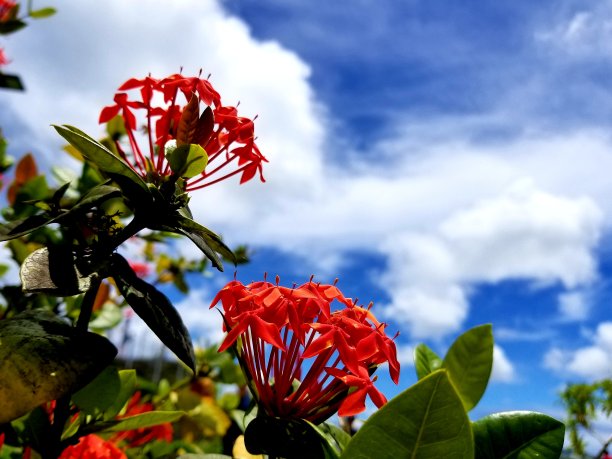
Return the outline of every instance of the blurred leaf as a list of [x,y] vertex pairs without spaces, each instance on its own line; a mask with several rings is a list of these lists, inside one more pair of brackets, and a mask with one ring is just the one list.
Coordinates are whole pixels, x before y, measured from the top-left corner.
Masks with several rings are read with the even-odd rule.
[[476,459],[556,459],[560,457],[563,447],[565,426],[561,422],[543,414],[532,412],[518,412],[507,412],[490,415],[473,423]]
[[125,128],[125,123],[121,115],[117,115],[106,123],[106,130],[109,136],[113,140],[118,140],[125,135],[127,132]]
[[0,321],[0,398],[0,424],[8,422],[24,414],[43,403],[60,398],[79,389],[88,383],[113,360],[117,352],[114,346],[105,338],[94,333],[80,332],[48,311],[35,310],[22,313],[11,318]]
[[432,350],[424,344],[419,344],[414,351],[414,357],[415,367],[418,379],[422,379],[429,374],[441,368],[443,362],[441,358]]
[[347,459],[371,457],[379,459],[414,458],[436,458],[447,457],[455,459],[472,459],[474,453],[471,426],[461,400],[449,380],[445,370],[438,370],[424,378],[391,400],[368,419],[348,444],[341,457]]
[[105,420],[111,420],[120,413],[123,408],[130,399],[135,390],[137,381],[136,370],[128,369],[130,370],[122,370],[118,373],[120,381],[120,389],[112,405],[105,410],[104,417]]
[[0,35],[10,34],[19,30],[23,28],[27,25],[24,21],[17,19],[12,19],[4,22],[0,22]]
[[[19,76],[17,75],[8,74],[0,72],[0,88],[10,89],[17,90],[24,90],[25,88]],[[2,29],[2,25],[0,22],[0,29]],[[1,30],[0,34],[2,34]]]
[[69,248],[61,246],[50,246],[50,248],[44,247],[33,252],[24,260],[20,270],[20,277],[23,287],[23,291],[28,293],[41,292],[58,296],[70,296],[85,292],[90,288],[91,276],[82,276],[75,264],[73,254]]
[[101,414],[111,406],[115,401],[120,392],[121,386],[121,382],[117,368],[113,366],[108,366],[105,370],[100,373],[94,380],[74,394],[72,396],[72,400],[77,406],[81,410],[87,414],[93,415],[97,415]]
[[15,181],[20,184],[23,184],[32,179],[36,177],[38,174],[37,166],[33,156],[30,152],[22,158],[17,164],[15,171]]
[[191,139],[191,143],[199,144],[200,145],[205,146],[208,142],[213,131],[214,127],[214,117],[213,112],[211,107],[207,107],[202,114],[198,120],[195,134]]
[[109,421],[100,425],[102,428],[96,431],[112,432],[116,432],[136,429],[150,427],[169,422],[174,422],[183,417],[186,413],[182,411],[151,411],[123,418],[116,421]]
[[95,315],[94,319],[90,321],[89,326],[91,330],[103,332],[115,327],[120,324],[123,319],[122,309],[118,306],[109,302],[103,305],[101,310]]
[[450,379],[462,400],[466,410],[471,410],[478,402],[484,393],[491,373],[493,361],[493,341],[492,328],[490,323],[472,328],[457,338],[448,351],[443,362],[443,366],[447,371]]
[[56,9],[51,7],[47,7],[32,11],[29,11],[29,16],[35,19],[47,18],[55,14],[56,13]]
[[189,333],[180,316],[168,298],[153,286],[140,279],[122,256],[115,253],[112,257],[111,274],[121,294],[134,311],[169,349],[195,373],[195,357],[193,347]]

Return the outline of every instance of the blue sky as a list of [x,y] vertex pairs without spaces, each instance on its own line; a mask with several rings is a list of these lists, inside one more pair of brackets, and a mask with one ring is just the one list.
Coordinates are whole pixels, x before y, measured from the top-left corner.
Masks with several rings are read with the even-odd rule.
[[[0,121],[15,153],[32,150],[50,165],[71,166],[68,159],[56,157],[61,142],[48,126],[52,123],[72,123],[95,135],[99,108],[110,103],[116,87],[128,78],[150,72],[160,77],[182,68],[193,73],[203,67],[228,104],[239,100],[245,115],[259,115],[256,127],[262,149],[268,157],[267,183],[226,183],[194,195],[191,206],[201,221],[235,243],[248,242],[255,251],[252,264],[239,270],[238,277],[245,281],[260,279],[264,271],[289,283],[305,281],[312,274],[325,283],[337,277],[345,294],[375,303],[375,311],[403,334],[399,338],[404,364],[401,387],[414,382],[409,349],[422,340],[442,353],[462,330],[484,322],[493,322],[497,345],[494,378],[474,418],[498,410],[533,409],[560,416],[557,393],[565,382],[602,378],[612,374],[610,219],[612,215],[612,92],[608,81],[612,68],[612,1],[376,1],[361,0],[348,3],[281,1],[179,1],[170,6],[161,0],[84,2],[47,1],[59,9],[59,14],[1,42],[14,62],[8,68],[24,76],[27,93],[0,93]],[[195,282],[196,290],[178,306],[196,334],[214,338],[218,324],[207,310],[207,302],[228,277],[216,276]],[[389,396],[397,390],[384,383]],[[178,250],[194,250],[186,242]]]

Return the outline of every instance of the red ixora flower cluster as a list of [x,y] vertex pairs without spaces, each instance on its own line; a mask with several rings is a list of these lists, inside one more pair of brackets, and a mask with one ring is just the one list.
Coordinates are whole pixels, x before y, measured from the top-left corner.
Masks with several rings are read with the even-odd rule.
[[[368,308],[363,308],[348,298],[334,285],[324,285],[310,281],[298,287],[290,288],[281,286],[264,281],[245,285],[235,280],[226,285],[214,298],[211,308],[221,301],[227,335],[220,347],[220,352],[235,344],[241,365],[246,374],[259,406],[267,415],[283,418],[298,418],[320,423],[336,412],[342,416],[355,415],[365,410],[366,395],[379,407],[386,403],[385,397],[374,386],[375,378],[370,377],[378,365],[388,362],[391,377],[397,385],[399,374],[395,342],[385,334],[385,324],[378,321]],[[341,307],[332,311],[332,303]]]
[[[258,148],[255,141],[253,120],[239,116],[236,107],[222,105],[220,96],[208,80],[200,77],[187,77],[180,74],[174,74],[162,79],[155,79],[150,76],[140,79],[132,78],[121,85],[114,97],[115,104],[104,108],[101,112],[99,122],[104,124],[120,114],[124,122],[131,152],[127,152],[117,140],[116,145],[120,155],[137,173],[146,178],[148,174],[155,173],[160,177],[171,175],[172,171],[165,157],[165,148],[177,139],[180,120],[192,96],[210,108],[204,110],[191,132],[197,139],[196,143],[202,146],[208,155],[208,165],[200,175],[187,181],[185,191],[190,191],[211,185],[240,173],[240,184],[250,181],[258,172],[263,182],[262,163],[267,161]],[[146,150],[142,149],[137,140],[138,115],[142,115],[148,144]],[[139,97],[132,99],[129,94],[139,89]]]

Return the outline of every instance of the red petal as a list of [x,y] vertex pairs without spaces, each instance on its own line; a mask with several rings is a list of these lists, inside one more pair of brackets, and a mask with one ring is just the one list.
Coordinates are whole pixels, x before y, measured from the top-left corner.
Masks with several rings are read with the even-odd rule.
[[110,106],[104,107],[100,114],[99,121],[99,123],[103,123],[107,122],[117,115],[119,113],[119,109],[120,109],[118,105],[112,105],[114,106]]

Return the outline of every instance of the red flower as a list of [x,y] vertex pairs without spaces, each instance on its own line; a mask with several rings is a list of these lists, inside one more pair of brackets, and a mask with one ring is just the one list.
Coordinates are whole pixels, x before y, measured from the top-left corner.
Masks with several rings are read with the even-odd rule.
[[65,449],[59,457],[59,459],[127,459],[127,455],[110,441],[107,441],[96,435],[91,434],[81,438],[78,444],[72,445]]
[[[270,416],[285,418],[300,418],[316,423],[322,422],[337,411],[344,416],[354,415],[364,410],[366,395],[380,408],[387,400],[374,386],[370,376],[381,363],[388,362],[392,379],[397,383],[399,376],[399,364],[397,360],[395,342],[384,333],[385,325],[378,322],[372,313],[345,297],[335,285],[322,285],[311,281],[297,288],[278,286],[278,278],[276,285],[263,281],[245,286],[238,281],[229,282],[216,296],[211,307],[221,302],[227,335],[220,347],[220,352],[233,345],[260,409]],[[331,305],[335,301],[340,308],[332,311]]]
[[16,7],[17,3],[10,0],[0,0],[0,23],[5,22],[6,22],[11,19],[11,16],[13,8]]
[[[136,447],[141,446],[152,441],[159,440],[167,442],[171,442],[173,438],[173,429],[171,423],[164,423],[152,427],[142,428],[121,432],[112,437],[112,442],[117,443],[124,441],[131,447]],[[151,402],[141,402],[141,392],[136,392],[128,402],[125,413],[123,417],[133,416],[139,414],[156,410],[154,406]]]
[[10,62],[6,56],[3,48],[0,48],[0,67],[4,66],[10,63]]
[[[204,148],[208,158],[206,169],[199,175],[191,178],[185,183],[185,192],[205,187],[240,173],[240,184],[250,181],[258,172],[263,182],[262,163],[267,161],[255,143],[254,124],[251,119],[239,116],[236,107],[222,106],[220,96],[207,79],[175,74],[163,79],[156,79],[149,76],[141,79],[132,78],[121,85],[114,98],[115,104],[104,108],[99,117],[100,123],[107,122],[119,114],[123,118],[130,148],[116,140],[117,150],[124,160],[146,180],[157,182],[173,173],[165,156],[166,148],[175,144],[197,144]],[[142,149],[137,137],[138,115],[144,119],[147,147]],[[200,116],[200,103],[208,107]],[[129,95],[135,92],[139,95],[134,98]],[[181,120],[185,129],[181,130]]]
[[129,265],[134,271],[137,275],[137,276],[142,278],[147,276],[149,275],[151,270],[149,265],[147,263],[134,261],[129,261]]

